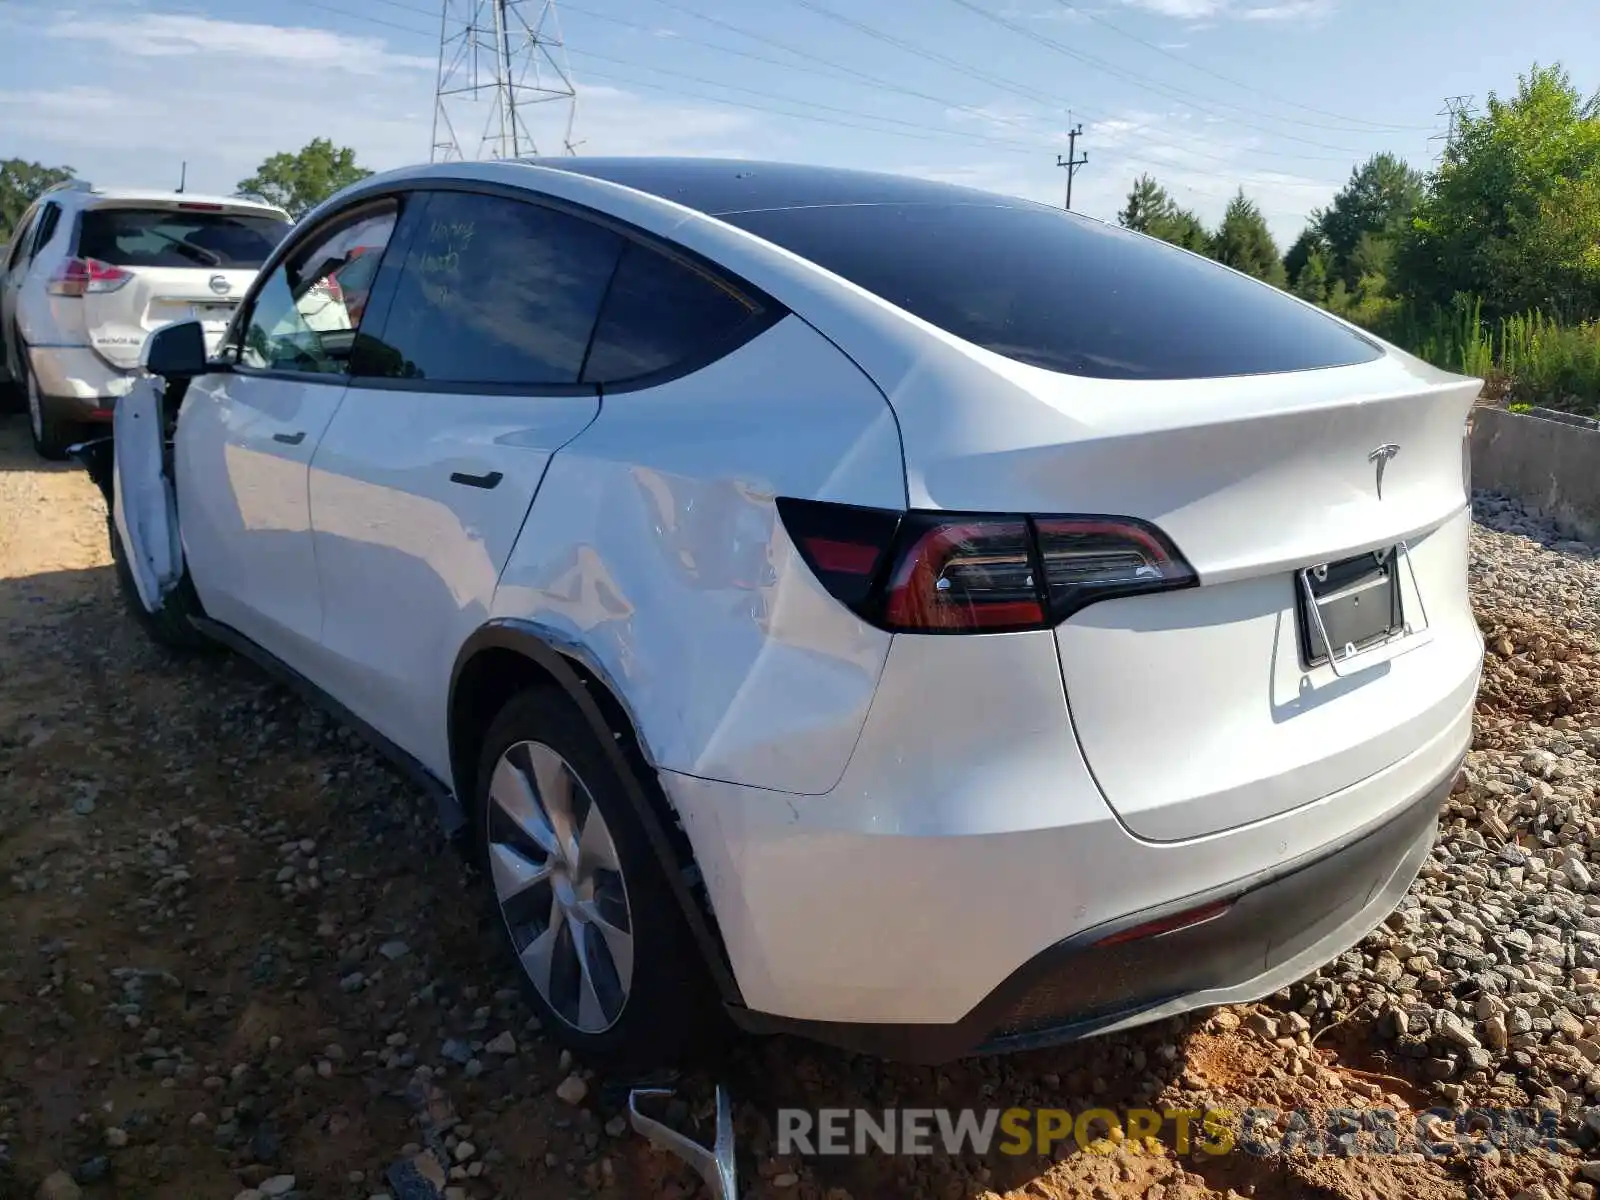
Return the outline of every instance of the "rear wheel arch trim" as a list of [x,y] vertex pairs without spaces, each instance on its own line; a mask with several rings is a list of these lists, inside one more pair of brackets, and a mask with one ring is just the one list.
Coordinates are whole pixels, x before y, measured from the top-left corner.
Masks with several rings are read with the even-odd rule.
[[[495,619],[478,628],[463,644],[451,673],[447,713],[452,784],[468,829],[473,818],[471,808],[476,795],[476,769],[479,746],[465,744],[457,729],[462,701],[460,686],[471,665],[486,652],[507,651],[525,659],[529,665],[555,683],[578,708],[619,778],[634,813],[678,903],[723,1004],[742,1009],[743,999],[707,896],[703,903],[691,889],[698,870],[685,832],[680,829],[684,851],[675,846],[662,817],[677,820],[669,799],[661,792],[665,813],[646,794],[616,734],[631,737],[647,770],[656,769],[640,736],[638,722],[609,674],[586,648],[566,633],[525,619]],[[618,732],[581,674],[580,668],[599,685],[630,727]]]

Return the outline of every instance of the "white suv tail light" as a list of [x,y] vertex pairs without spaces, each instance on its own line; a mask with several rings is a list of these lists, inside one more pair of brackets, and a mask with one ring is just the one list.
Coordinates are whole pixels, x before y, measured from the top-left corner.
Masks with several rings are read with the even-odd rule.
[[834,597],[874,625],[895,632],[944,633],[1000,632],[1053,627],[1087,605],[1103,599],[1194,586],[1197,576],[1173,545],[1154,527],[1132,518],[1103,516],[961,515],[925,512],[900,513],[782,497],[777,502],[784,525],[814,574]]
[[73,257],[65,260],[48,282],[47,289],[53,295],[79,297],[90,294],[102,294],[117,291],[133,277],[128,271],[92,258]]

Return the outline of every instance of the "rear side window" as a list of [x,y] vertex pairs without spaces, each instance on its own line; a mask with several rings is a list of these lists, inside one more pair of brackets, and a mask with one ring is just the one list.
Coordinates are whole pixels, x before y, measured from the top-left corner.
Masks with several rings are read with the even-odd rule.
[[122,267],[190,268],[259,268],[289,229],[289,224],[273,217],[170,209],[104,208],[83,212],[78,241],[78,255]]
[[624,244],[620,234],[553,209],[492,195],[440,191],[416,208],[416,224],[395,283],[394,297],[378,343],[370,348],[373,374],[463,385],[576,385],[604,295]]
[[1186,379],[1307,370],[1365,362],[1380,356],[1379,347],[1276,289],[1155,240],[1038,205],[995,203],[897,203],[758,210],[723,215],[721,219],[784,247],[966,341],[1027,364],[1063,373],[1111,379]]
[[583,374],[585,382],[618,383],[696,360],[706,361],[760,311],[754,303],[702,270],[631,241],[623,252],[606,297]]
[[45,205],[39,220],[37,231],[34,236],[32,248],[29,252],[30,258],[36,255],[52,239],[59,224],[61,213],[60,205],[52,202]]

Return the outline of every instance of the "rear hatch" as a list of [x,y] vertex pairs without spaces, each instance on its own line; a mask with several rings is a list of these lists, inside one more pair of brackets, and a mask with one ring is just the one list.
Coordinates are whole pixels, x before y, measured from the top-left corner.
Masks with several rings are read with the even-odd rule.
[[1160,527],[1199,576],[1198,588],[1104,600],[1075,613],[1055,629],[1068,703],[1083,754],[1105,797],[1133,833],[1152,840],[1191,838],[1262,819],[1336,792],[1388,767],[1451,725],[1472,702],[1481,649],[1466,590],[1468,517],[1463,466],[1464,421],[1480,385],[1474,380],[1419,378],[1394,359],[1328,371],[1186,383],[1181,409],[1152,396],[1094,394],[1144,386],[1106,384],[1067,396],[1059,376],[1036,372],[1030,389],[1060,421],[1054,438],[1007,455],[1018,509],[1037,512],[1095,511],[1142,518]]
[[163,202],[106,200],[85,211],[80,218],[76,256],[92,263],[89,284],[81,299],[88,343],[110,364],[125,369],[136,367],[145,340],[151,330],[172,321],[196,319],[204,323],[209,347],[214,351],[259,267],[290,225],[257,207],[181,201]]
[[[1032,523],[1090,532],[1035,552],[1047,586],[1099,570],[1103,598],[1069,613],[1054,629],[1072,728],[1105,798],[1133,834],[1161,842],[1202,836],[1263,819],[1338,792],[1458,728],[1474,693],[1482,653],[1466,590],[1465,421],[1480,385],[1385,346],[1280,291],[1149,238],[1010,198],[958,191],[909,199],[726,212],[721,219],[806,258],[914,317],[887,321],[879,309],[850,300],[847,320],[818,309],[820,325],[878,381],[899,418],[910,507],[968,514],[1092,517],[1091,521]],[[1117,564],[1143,560],[1118,518],[1134,518],[1160,531],[1192,569],[1195,585],[1156,591]],[[1122,541],[1115,555],[1092,550],[1108,529]],[[940,576],[939,585],[963,593],[965,577]]]

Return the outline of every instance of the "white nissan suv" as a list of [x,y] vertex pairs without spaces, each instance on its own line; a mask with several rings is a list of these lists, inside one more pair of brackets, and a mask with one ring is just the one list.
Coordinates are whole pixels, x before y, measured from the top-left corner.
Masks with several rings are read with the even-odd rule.
[[154,376],[118,406],[114,438],[78,450],[111,500],[113,549],[133,611],[167,644],[221,643],[249,655],[339,711],[423,783],[488,875],[496,919],[549,1030],[580,1053],[617,1060],[671,1057],[719,1010],[751,1031],[787,1031],[913,1061],[1034,1046],[1272,993],[1345,950],[1393,909],[1431,849],[1438,810],[1467,747],[1483,646],[1468,603],[1464,422],[1480,382],[1441,372],[1275,289],[1159,241],[1020,200],[906,178],[759,162],[579,159],[424,166],[370,178],[322,205],[272,255],[214,355],[194,322],[159,329],[146,352]]
[[127,392],[138,372],[140,351],[150,330],[178,319],[195,318],[217,342],[260,265],[291,225],[284,211],[259,201],[178,193],[103,189],[75,180],[45,192],[23,215],[0,262],[0,384],[10,381],[26,400],[35,449],[45,458],[61,458],[83,423],[108,420],[115,401]]

